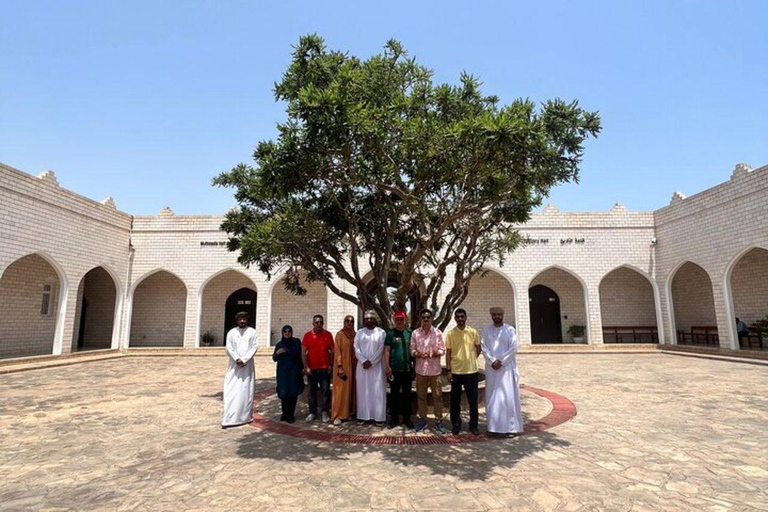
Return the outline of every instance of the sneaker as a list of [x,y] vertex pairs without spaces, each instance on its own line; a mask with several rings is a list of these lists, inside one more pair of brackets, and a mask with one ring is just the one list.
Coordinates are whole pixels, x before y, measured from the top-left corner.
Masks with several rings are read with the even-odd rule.
[[327,411],[323,411],[322,414],[322,421],[323,423],[327,423],[331,420]]
[[446,434],[447,431],[445,426],[444,425],[442,420],[436,420],[435,424],[435,428],[438,430],[440,434]]
[[307,422],[311,422],[314,421],[317,417],[317,415],[312,413],[311,413],[306,417],[305,421]]
[[452,431],[452,435],[459,435],[461,428],[457,426],[453,426]]
[[415,430],[416,432],[420,432],[424,430],[427,426],[427,421],[423,419],[420,419],[415,426]]
[[339,426],[343,423],[342,422],[341,420],[337,418],[333,423],[334,426]]

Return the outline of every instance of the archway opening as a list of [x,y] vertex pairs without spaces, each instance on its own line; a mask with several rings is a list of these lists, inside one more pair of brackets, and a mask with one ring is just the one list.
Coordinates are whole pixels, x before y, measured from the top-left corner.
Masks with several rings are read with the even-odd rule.
[[62,283],[57,272],[51,264],[38,254],[30,254],[17,260],[7,267],[0,278],[0,358],[8,358],[52,354],[59,308],[59,300]]
[[467,323],[473,326],[479,331],[491,322],[489,310],[492,307],[502,307],[504,311],[504,322],[512,326],[516,326],[514,291],[509,281],[497,272],[489,270],[483,274],[477,275],[471,279],[467,296],[459,306],[467,311]]
[[677,343],[683,345],[704,345],[719,346],[719,341],[712,284],[709,276],[703,268],[693,262],[686,262],[676,271],[671,284],[671,291]]
[[184,336],[187,292],[184,283],[176,276],[166,271],[159,271],[144,279],[136,288],[133,295],[133,308],[129,343],[131,347],[183,347]]
[[554,267],[546,270],[537,275],[531,282],[529,289],[529,302],[531,314],[531,327],[532,343],[542,344],[547,343],[586,343],[587,317],[584,290],[582,283],[573,275],[562,269]]
[[117,287],[111,275],[103,267],[96,267],[85,274],[79,285],[76,300],[72,346],[72,351],[81,351],[111,348],[115,320],[117,296]]
[[236,324],[234,316],[237,312],[243,310],[249,313],[249,325],[255,328],[257,303],[257,295],[254,283],[245,275],[238,271],[229,269],[213,277],[204,285],[201,294],[199,328],[200,335],[199,346],[224,346],[226,339],[226,333]]
[[619,267],[606,275],[601,282],[599,288],[601,313],[604,343],[659,343],[658,333],[655,296],[653,287],[647,278],[635,270],[627,267]]
[[270,344],[274,346],[280,340],[282,327],[287,324],[292,326],[295,337],[301,339],[304,333],[312,329],[312,317],[317,314],[324,315],[326,326],[329,322],[327,316],[327,289],[321,282],[312,282],[302,281],[308,293],[302,296],[298,296],[285,289],[281,278],[274,284],[271,294],[271,309]]
[[768,334],[763,334],[759,324],[768,324],[768,250],[760,248],[753,248],[743,255],[734,266],[730,276],[731,295],[733,302],[733,311],[735,315],[743,324],[741,331],[738,335],[739,347],[743,349],[756,350],[768,350]]
[[224,324],[224,340],[226,340],[226,333],[231,329],[237,326],[235,315],[240,312],[244,312],[248,314],[248,326],[255,328],[256,314],[256,302],[257,296],[256,291],[249,288],[242,288],[232,293],[227,299],[225,307]]

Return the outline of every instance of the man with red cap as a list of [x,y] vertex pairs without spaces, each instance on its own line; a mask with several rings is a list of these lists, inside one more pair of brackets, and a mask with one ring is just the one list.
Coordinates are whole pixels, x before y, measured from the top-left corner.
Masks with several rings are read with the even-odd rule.
[[408,428],[412,428],[411,415],[412,360],[410,350],[411,331],[406,327],[406,312],[399,311],[394,314],[395,328],[389,330],[386,335],[384,359],[386,376],[390,381],[390,417],[389,428],[395,428],[400,424],[398,419],[402,416],[402,424]]

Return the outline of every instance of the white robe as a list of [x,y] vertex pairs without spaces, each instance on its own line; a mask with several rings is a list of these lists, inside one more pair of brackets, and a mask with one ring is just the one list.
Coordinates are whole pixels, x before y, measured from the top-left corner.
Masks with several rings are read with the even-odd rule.
[[[523,433],[523,425],[520,396],[519,379],[516,363],[516,352],[518,348],[518,339],[514,327],[504,324],[498,328],[492,324],[485,327],[482,332],[482,353],[486,361],[485,371],[486,381],[486,390],[485,397],[487,424],[487,431],[497,433]],[[497,360],[501,361],[502,365],[497,371],[490,366]]]
[[[249,423],[253,418],[253,406],[255,385],[254,364],[253,357],[256,351],[256,332],[254,328],[248,327],[242,330],[236,326],[228,332],[226,340],[226,350],[229,360],[223,388],[224,413],[221,426],[231,426]],[[236,363],[237,358],[246,364],[239,368]]]
[[[354,342],[354,347],[357,358],[356,382],[357,420],[372,420],[380,422],[386,421],[386,380],[382,362],[386,332],[378,326],[373,329],[363,328],[357,332]],[[363,363],[367,360],[373,364],[369,369],[363,369]]]

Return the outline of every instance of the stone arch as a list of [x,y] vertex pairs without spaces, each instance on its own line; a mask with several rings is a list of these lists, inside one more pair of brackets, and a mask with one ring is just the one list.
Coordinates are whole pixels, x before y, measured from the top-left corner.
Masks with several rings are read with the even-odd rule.
[[49,354],[60,354],[68,286],[67,278],[63,269],[54,258],[42,252],[35,252],[19,258],[5,268],[0,279],[0,358],[20,357]]
[[[226,322],[225,315],[226,302],[230,295],[238,290],[245,288],[249,289],[256,293],[258,289],[252,279],[239,269],[231,267],[220,270],[208,277],[200,287],[198,293],[198,319],[196,331],[196,347],[200,346],[202,335],[209,332],[215,337],[214,345],[221,346],[226,342],[224,335]],[[255,322],[255,311],[254,316],[250,321]]]
[[175,274],[164,269],[156,269],[147,273],[134,283],[130,297],[131,311],[129,322],[128,338],[130,347],[182,347],[184,336],[187,292],[187,288],[182,279]]
[[119,317],[122,293],[119,280],[115,272],[105,264],[93,268],[84,274],[80,281],[76,298],[74,319],[73,324],[72,352],[86,350],[117,348]]
[[731,342],[730,349],[768,349],[768,340],[762,339],[753,331],[746,337],[738,339],[735,321],[736,316],[748,326],[759,320],[768,317],[768,248],[757,245],[750,245],[737,253],[730,261],[726,267],[723,286],[726,297],[727,316],[729,321],[730,338]]
[[605,274],[599,283],[599,291],[604,343],[658,343],[663,336],[663,327],[660,322],[658,291],[654,281],[648,274],[631,265],[625,264],[617,267]]
[[[551,265],[535,275],[528,285],[529,294],[533,286],[541,285],[549,288],[556,293],[560,301],[561,327],[562,339],[567,342],[573,342],[573,336],[567,333],[571,325],[582,325],[586,327],[585,337],[592,331],[588,306],[589,302],[587,293],[587,286],[584,280],[577,274],[568,268],[558,265]],[[531,325],[535,321],[531,317]]]
[[719,346],[719,340],[712,282],[708,272],[701,265],[689,260],[684,260],[677,264],[671,272],[667,281],[668,312],[671,331],[675,341],[680,344],[690,344]]
[[516,292],[515,287],[510,278],[503,273],[492,269],[484,268],[482,273],[476,275],[471,279],[467,296],[459,307],[465,309],[468,315],[468,324],[474,326],[479,331],[486,325],[491,323],[489,309],[494,306],[503,307],[505,311],[504,322],[510,325],[516,326]]
[[327,292],[323,283],[319,282],[312,283],[304,282],[308,293],[303,296],[297,296],[284,289],[282,281],[284,274],[274,279],[270,286],[269,295],[269,344],[274,345],[280,339],[282,326],[286,324],[292,325],[295,337],[301,339],[304,333],[310,330],[312,317],[317,314],[324,315],[327,327]]

